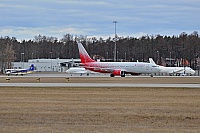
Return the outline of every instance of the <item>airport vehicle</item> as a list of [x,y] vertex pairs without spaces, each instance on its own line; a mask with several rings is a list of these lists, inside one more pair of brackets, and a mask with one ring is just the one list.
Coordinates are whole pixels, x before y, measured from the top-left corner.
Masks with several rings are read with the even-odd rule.
[[34,72],[35,69],[34,64],[31,64],[30,68],[26,69],[5,69],[5,74],[9,76],[10,75],[17,75],[15,76],[19,75],[23,75],[22,76],[26,74],[30,74],[30,73]]
[[[167,67],[158,65],[160,69],[160,73],[166,73],[170,75],[170,76],[175,75],[180,76],[184,76],[188,74],[191,75],[195,74],[195,72],[192,68],[188,67]],[[153,60],[152,58],[149,58],[149,62],[153,64],[157,65]]]
[[83,67],[72,67],[70,68],[67,70],[66,69],[66,73],[71,74],[80,74],[81,77],[83,74],[87,74],[88,75],[92,73],[96,73],[89,70],[87,70]]
[[136,75],[145,74],[151,74],[152,77],[152,74],[160,71],[159,67],[156,65],[151,63],[143,62],[99,62],[92,59],[90,57],[85,49],[81,43],[78,43],[79,55],[80,55],[81,63],[80,65],[84,67],[85,69],[90,70],[95,72],[106,73],[110,73],[111,78],[112,77],[117,76],[125,77],[126,74]]

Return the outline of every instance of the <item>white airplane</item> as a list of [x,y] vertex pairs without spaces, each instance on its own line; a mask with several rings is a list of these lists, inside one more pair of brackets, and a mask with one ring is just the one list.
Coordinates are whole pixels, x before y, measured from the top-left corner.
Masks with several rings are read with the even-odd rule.
[[15,76],[19,75],[23,75],[22,76],[26,74],[30,74],[30,73],[34,72],[35,69],[34,64],[31,64],[30,68],[26,69],[5,69],[5,74],[9,75],[7,76],[12,75],[17,75]]
[[110,73],[111,78],[112,77],[117,76],[125,77],[126,74],[136,75],[145,74],[151,74],[152,77],[152,74],[160,71],[159,67],[156,65],[151,63],[143,62],[98,62],[90,58],[90,57],[85,49],[81,43],[78,43],[79,54],[80,56],[81,62],[80,66],[81,64],[85,69],[90,70],[95,72],[106,73]]
[[80,67],[72,67],[70,68],[67,70],[66,69],[66,73],[71,74],[80,74],[82,77],[83,74],[87,74],[88,75],[92,73],[95,73],[89,70],[84,69],[86,68]]
[[[170,75],[171,76],[175,74],[178,75],[183,75],[183,76],[188,74],[191,75],[195,74],[195,72],[192,68],[188,67],[166,67],[158,65],[161,70],[160,69],[160,73],[166,73]],[[149,62],[153,64],[157,65],[153,60],[152,58],[149,58]]]

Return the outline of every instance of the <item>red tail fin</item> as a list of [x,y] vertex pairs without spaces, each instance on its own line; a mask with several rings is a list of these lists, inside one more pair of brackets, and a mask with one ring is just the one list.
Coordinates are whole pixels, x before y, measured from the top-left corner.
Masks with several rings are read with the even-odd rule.
[[91,59],[87,52],[81,43],[78,43],[79,55],[80,55],[81,63],[94,62],[96,61],[92,59]]

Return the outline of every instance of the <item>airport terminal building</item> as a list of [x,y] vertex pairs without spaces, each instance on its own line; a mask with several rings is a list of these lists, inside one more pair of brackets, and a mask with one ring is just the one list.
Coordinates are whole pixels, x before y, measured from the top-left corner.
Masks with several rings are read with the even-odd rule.
[[79,63],[82,61],[79,59],[62,59],[56,58],[58,59],[29,59],[28,62],[13,62],[12,65],[14,69],[25,69],[29,68],[31,64],[34,64],[36,72],[37,71],[44,71],[42,72],[46,71],[59,72],[64,72],[68,69],[73,66],[79,66]]

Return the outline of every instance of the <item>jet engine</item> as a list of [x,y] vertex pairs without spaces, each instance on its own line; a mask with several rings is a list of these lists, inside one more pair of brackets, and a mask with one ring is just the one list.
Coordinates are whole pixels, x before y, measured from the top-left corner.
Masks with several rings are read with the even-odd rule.
[[125,77],[125,71],[118,70],[114,70],[111,74],[110,76],[113,77],[116,75],[117,76]]

